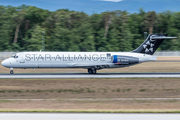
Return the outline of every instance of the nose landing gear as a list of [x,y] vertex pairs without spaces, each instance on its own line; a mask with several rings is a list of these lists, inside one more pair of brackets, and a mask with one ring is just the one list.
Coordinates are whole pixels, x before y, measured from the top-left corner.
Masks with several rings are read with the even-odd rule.
[[11,74],[15,73],[13,72],[13,68],[10,68],[10,74]]
[[13,70],[12,71],[11,69],[10,74],[13,74]]

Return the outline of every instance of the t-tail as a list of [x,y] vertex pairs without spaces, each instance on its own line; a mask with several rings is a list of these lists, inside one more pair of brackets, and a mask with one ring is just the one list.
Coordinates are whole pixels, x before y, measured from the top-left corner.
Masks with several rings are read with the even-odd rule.
[[146,54],[153,55],[154,53],[160,45],[165,39],[174,39],[177,37],[167,37],[167,34],[149,34],[145,41],[136,49],[131,52]]

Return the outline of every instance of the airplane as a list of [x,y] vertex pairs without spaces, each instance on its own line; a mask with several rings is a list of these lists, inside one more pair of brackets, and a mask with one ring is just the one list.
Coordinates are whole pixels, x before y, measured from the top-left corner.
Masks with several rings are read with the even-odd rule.
[[82,68],[87,69],[89,74],[96,74],[97,70],[103,69],[106,68],[114,68],[127,67],[138,64],[144,62],[152,61],[157,60],[157,56],[153,56],[154,53],[160,45],[165,39],[174,39],[177,37],[168,37],[167,34],[149,34],[145,41],[136,49],[132,51],[128,52],[20,52],[13,55],[9,58],[1,62],[1,65],[5,67],[10,68],[10,74],[13,74],[13,68],[24,68],[22,69],[30,68],[34,68],[32,69],[39,68]]

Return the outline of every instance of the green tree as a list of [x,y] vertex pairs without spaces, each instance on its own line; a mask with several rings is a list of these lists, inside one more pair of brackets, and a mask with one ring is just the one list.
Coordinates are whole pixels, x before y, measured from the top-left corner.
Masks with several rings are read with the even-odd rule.
[[42,50],[42,31],[43,31],[45,30],[38,25],[36,25],[32,28],[31,29],[31,38],[26,41],[27,43],[25,47],[25,50],[30,51],[38,51]]
[[156,19],[157,21],[156,16],[156,15],[155,11],[150,11],[145,15],[144,20],[144,24],[146,29],[149,29],[149,34],[152,34],[154,29],[155,23],[156,25]]
[[[146,13],[141,7],[138,13],[131,14],[126,11],[117,10],[115,11],[107,11],[100,14],[95,14],[89,15],[83,12],[71,11],[67,9],[60,9],[52,12],[47,10],[42,9],[32,6],[22,5],[18,7],[8,6],[0,6],[0,50],[25,51],[29,50],[36,51],[41,49],[42,31],[45,31],[45,42],[46,50],[51,51],[130,51],[137,48],[144,40],[144,32],[155,33],[167,33],[171,36],[179,36],[180,32],[180,12],[164,11],[165,12],[155,13],[154,11],[150,11]],[[160,46],[159,50],[180,50],[180,46],[179,39],[175,39],[171,40],[165,40],[161,46]]]
[[106,45],[107,51],[119,51],[120,47],[119,42],[120,38],[120,34],[118,30],[116,29],[112,29],[109,31],[108,44]]

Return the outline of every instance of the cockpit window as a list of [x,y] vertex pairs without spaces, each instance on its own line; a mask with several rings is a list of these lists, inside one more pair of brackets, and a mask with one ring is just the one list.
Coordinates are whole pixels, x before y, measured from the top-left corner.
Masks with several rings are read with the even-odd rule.
[[19,57],[15,54],[14,54],[10,57],[13,58],[17,58]]
[[10,57],[12,58],[15,58],[16,54],[14,54]]

